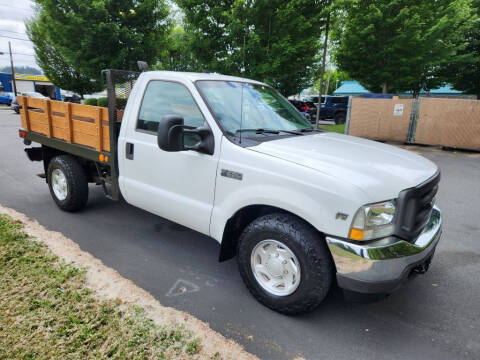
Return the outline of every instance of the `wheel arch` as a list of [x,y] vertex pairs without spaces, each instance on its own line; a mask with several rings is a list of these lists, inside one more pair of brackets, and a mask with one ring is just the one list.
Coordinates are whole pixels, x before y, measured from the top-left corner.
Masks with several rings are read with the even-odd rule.
[[237,252],[237,246],[239,238],[244,229],[254,220],[262,216],[273,213],[285,213],[296,217],[307,223],[309,225],[316,231],[323,235],[324,233],[318,230],[314,225],[304,218],[288,210],[276,206],[261,204],[251,204],[243,207],[237,210],[232,217],[231,217],[226,221],[222,237],[219,255],[219,260],[220,262],[228,260],[236,256]]

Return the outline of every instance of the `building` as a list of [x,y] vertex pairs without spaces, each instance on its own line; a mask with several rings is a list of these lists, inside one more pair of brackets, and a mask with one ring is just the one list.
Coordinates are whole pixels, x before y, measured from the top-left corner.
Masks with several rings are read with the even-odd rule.
[[[360,96],[368,94],[372,94],[368,90],[361,85],[358,81],[348,80],[350,81],[343,81],[340,87],[334,91],[334,95],[341,96]],[[463,94],[462,92],[454,89],[450,85],[446,85],[437,89],[433,89],[429,91],[421,91],[420,96],[444,97],[465,98],[471,98],[472,96]],[[411,97],[413,92],[404,92],[406,93],[397,94],[403,97]]]
[[[31,92],[38,92],[52,99],[57,100],[61,100],[60,88],[57,87],[50,82],[48,78],[43,75],[35,75],[15,74],[16,85],[18,93]],[[8,73],[0,73],[0,90],[7,92],[13,92],[12,75]]]

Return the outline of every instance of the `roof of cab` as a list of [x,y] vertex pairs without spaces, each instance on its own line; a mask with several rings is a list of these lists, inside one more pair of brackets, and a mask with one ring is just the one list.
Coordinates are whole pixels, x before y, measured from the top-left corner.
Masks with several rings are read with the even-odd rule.
[[263,83],[255,80],[238,77],[233,76],[229,76],[216,73],[205,73],[187,72],[165,71],[149,71],[142,74],[144,74],[151,78],[155,77],[155,75],[166,76],[172,78],[178,78],[187,79],[193,82],[199,80],[213,80],[242,82],[246,82],[259,84],[264,85]]

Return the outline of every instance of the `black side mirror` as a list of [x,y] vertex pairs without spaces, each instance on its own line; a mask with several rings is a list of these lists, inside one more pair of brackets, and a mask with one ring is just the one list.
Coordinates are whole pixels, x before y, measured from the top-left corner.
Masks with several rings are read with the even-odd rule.
[[184,121],[183,117],[175,115],[167,115],[159,122],[158,126],[157,139],[158,145],[162,150],[170,152],[183,151],[184,149]]
[[[214,139],[212,131],[208,126],[204,126],[193,129],[184,129],[184,121],[183,117],[176,115],[168,115],[163,117],[158,126],[157,139],[158,145],[162,150],[170,152],[189,150],[197,151],[206,154],[213,155],[214,151]],[[199,138],[199,142],[193,146],[185,146],[184,142],[185,134],[190,134]]]

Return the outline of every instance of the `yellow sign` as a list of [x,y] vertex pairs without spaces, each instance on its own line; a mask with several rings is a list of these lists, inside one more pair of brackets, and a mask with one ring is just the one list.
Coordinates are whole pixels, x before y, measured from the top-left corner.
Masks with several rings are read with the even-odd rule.
[[15,79],[18,80],[38,81],[50,82],[49,81],[49,80],[46,76],[42,75],[31,75],[19,74],[15,74]]

